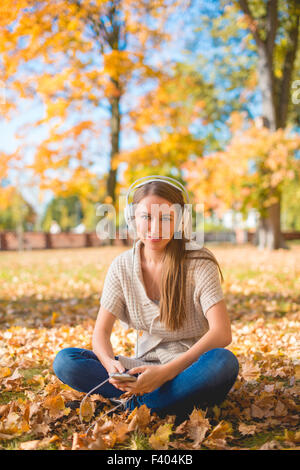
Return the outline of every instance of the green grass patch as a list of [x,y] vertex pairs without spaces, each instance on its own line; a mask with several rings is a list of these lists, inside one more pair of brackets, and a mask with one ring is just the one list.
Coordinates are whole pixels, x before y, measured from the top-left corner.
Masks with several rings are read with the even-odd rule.
[[4,405],[10,403],[10,402],[18,400],[19,398],[23,400],[26,399],[26,396],[24,392],[22,391],[18,392],[12,391],[1,391],[0,396],[0,405]]
[[45,370],[45,367],[33,367],[35,368],[24,369],[20,370],[20,372],[23,376],[25,380],[26,381],[31,379],[36,375],[41,375],[42,371]]
[[258,449],[267,442],[274,440],[279,441],[283,440],[284,438],[281,427],[277,429],[274,429],[271,431],[260,432],[250,436],[244,436],[240,435],[238,439],[238,444],[242,447],[247,447],[256,450]]

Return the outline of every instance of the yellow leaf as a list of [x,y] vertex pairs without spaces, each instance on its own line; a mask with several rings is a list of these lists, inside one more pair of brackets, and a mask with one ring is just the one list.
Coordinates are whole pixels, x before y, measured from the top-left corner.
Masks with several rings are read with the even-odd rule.
[[90,421],[92,418],[94,414],[94,411],[93,404],[90,400],[86,400],[82,403],[81,410],[81,415],[84,421]]
[[53,397],[51,396],[46,398],[44,402],[44,406],[49,410],[49,413],[51,417],[56,418],[60,417],[65,411],[65,404],[63,399],[61,395],[57,395]]
[[300,380],[300,364],[296,364],[298,365],[295,365],[295,378],[296,380]]
[[56,312],[52,312],[52,315],[51,322],[50,322],[53,327],[54,325],[56,320],[59,316],[60,315]]
[[3,378],[11,375],[11,373],[12,373],[10,368],[8,367],[1,367],[0,370],[0,378]]
[[149,442],[153,449],[158,450],[163,450],[168,448],[169,438],[172,433],[172,424],[168,423],[161,425],[159,427],[153,435],[149,438]]
[[209,435],[206,440],[215,439],[223,439],[227,437],[228,437],[228,435],[232,433],[232,426],[230,423],[223,420],[218,424],[215,427]]

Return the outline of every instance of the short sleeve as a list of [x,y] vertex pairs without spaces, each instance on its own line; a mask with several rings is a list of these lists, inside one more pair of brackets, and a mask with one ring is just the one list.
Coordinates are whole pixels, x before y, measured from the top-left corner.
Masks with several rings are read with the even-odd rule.
[[206,317],[206,314],[209,308],[224,298],[224,294],[221,285],[219,272],[218,267],[214,262],[209,260],[205,260],[203,264],[201,262],[201,267],[198,271],[197,282],[198,296],[204,316]]
[[114,315],[119,319],[124,322],[128,322],[126,315],[126,304],[123,293],[119,270],[118,268],[117,259],[114,259],[110,265],[106,274],[100,300],[100,304]]

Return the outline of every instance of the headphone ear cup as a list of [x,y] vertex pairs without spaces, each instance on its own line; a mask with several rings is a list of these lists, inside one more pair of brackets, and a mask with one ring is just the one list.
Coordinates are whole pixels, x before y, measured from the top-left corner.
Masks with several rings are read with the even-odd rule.
[[127,225],[128,225],[127,209],[127,206],[125,206],[124,211],[124,218]]
[[128,229],[129,233],[133,233],[135,236],[135,231],[136,231],[135,227],[134,214],[134,207],[132,203],[131,203],[126,206],[125,205],[124,214],[125,220],[128,226]]
[[189,208],[185,206],[184,208],[183,215],[183,223],[184,235],[189,241],[192,237],[192,214],[189,209]]

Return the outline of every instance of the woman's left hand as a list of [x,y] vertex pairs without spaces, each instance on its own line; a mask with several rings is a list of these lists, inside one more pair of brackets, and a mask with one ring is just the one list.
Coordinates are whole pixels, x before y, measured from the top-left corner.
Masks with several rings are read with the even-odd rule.
[[137,395],[151,392],[162,385],[164,383],[169,380],[163,365],[143,365],[131,369],[126,372],[132,375],[135,374],[140,374],[135,382],[121,382],[116,379],[112,378],[108,381],[116,387],[121,390],[125,392],[131,392]]

